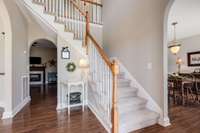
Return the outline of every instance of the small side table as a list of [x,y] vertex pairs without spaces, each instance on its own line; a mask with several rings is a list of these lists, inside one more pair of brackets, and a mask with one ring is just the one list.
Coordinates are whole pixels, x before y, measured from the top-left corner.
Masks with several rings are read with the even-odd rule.
[[84,113],[85,99],[85,85],[84,81],[68,81],[67,84],[67,88],[68,86],[67,91],[67,103],[68,101],[67,105],[68,111],[68,115],[70,115],[70,111],[71,107],[77,106],[75,105],[70,105],[70,94],[73,86],[80,86],[81,88],[81,93],[82,101],[81,99],[82,110]]

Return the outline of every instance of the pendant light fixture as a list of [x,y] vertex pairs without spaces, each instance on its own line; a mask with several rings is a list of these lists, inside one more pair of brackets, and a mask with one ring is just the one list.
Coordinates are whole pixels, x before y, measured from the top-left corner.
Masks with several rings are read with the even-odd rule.
[[178,40],[177,42],[176,33],[176,26],[178,23],[177,22],[173,22],[172,25],[174,28],[174,37],[173,41],[170,42],[170,46],[168,47],[170,50],[172,54],[177,55],[177,54],[180,50],[181,46],[181,44]]

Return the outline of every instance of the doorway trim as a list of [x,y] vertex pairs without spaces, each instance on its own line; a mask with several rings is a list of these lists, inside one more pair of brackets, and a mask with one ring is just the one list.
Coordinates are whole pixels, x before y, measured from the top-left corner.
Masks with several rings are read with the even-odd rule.
[[175,1],[176,0],[169,0],[169,1],[165,10],[164,19],[164,27],[163,32],[164,30],[163,37],[164,35],[163,40],[163,76],[164,82],[163,80],[164,90],[164,105],[163,116],[164,114],[163,118],[163,122],[162,125],[166,127],[167,126],[171,125],[170,120],[168,114],[169,114],[168,105],[168,24],[169,14],[172,6]]

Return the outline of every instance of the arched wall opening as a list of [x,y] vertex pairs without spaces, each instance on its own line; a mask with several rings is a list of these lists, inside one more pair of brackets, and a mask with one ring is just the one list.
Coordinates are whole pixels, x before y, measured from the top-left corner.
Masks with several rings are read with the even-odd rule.
[[[33,102],[37,100],[38,100],[37,94],[38,95],[42,95],[48,97],[49,97],[50,94],[53,95],[53,98],[57,99],[57,48],[56,44],[51,41],[47,39],[38,39],[36,40],[35,40],[31,43],[29,51],[29,55],[30,71],[29,70],[30,76],[30,95]],[[42,100],[44,99],[39,99]]]
[[0,3],[0,15],[2,23],[3,29],[3,41],[1,45],[5,45],[3,47],[3,62],[1,63],[2,67],[1,73],[3,73],[0,78],[1,78],[1,82],[0,80],[2,86],[0,87],[1,91],[0,96],[0,107],[1,105],[4,109],[3,119],[8,117],[11,116],[12,112],[12,30],[10,18],[8,11],[5,4],[3,0],[1,0]]
[[170,10],[171,9],[173,4],[175,0],[170,0],[165,10],[164,19],[164,25],[163,30],[164,32],[163,37],[164,35],[163,39],[164,43],[163,41],[163,78],[164,84],[163,82],[164,88],[164,102],[163,119],[163,126],[169,126],[170,124],[169,116],[168,105],[168,21]]
[[[199,44],[195,44],[200,40],[199,34],[200,36],[199,24],[200,18],[198,17],[199,11],[199,7],[198,0],[189,1],[185,0],[186,1],[178,0],[170,0],[166,9],[164,23],[164,41],[163,45],[164,51],[163,53],[164,67],[164,114],[167,118],[169,113],[170,103],[169,105],[170,101],[173,105],[174,101],[169,100],[168,93],[168,74],[178,73],[178,66],[176,62],[179,57],[182,61],[181,68],[179,72],[182,74],[186,74],[185,76],[189,75],[193,72],[195,67],[189,67],[188,64],[187,56],[188,52],[192,52],[199,51]],[[181,49],[176,56],[172,54],[168,48],[169,44],[169,43],[173,38],[173,33],[174,35],[172,24],[174,22],[178,22],[176,33],[177,33],[177,40],[182,43]],[[181,103],[178,103],[182,105],[182,100]]]
[[169,113],[168,100],[168,28],[169,22],[168,24],[169,14],[171,9],[173,4],[174,4],[175,0],[170,0],[166,8],[164,16],[164,36],[163,40],[164,38],[163,53],[163,58],[164,56],[163,61],[164,65],[163,66],[164,72],[163,70],[164,74],[163,73],[164,77],[164,114],[163,112],[164,116],[164,122],[165,122],[164,126],[166,126],[170,125]]

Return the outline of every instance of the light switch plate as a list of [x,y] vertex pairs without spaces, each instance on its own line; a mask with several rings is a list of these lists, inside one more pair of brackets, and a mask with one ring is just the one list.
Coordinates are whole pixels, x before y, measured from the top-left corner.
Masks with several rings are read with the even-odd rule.
[[152,62],[148,62],[150,63],[147,63],[147,68],[148,70],[152,70]]

